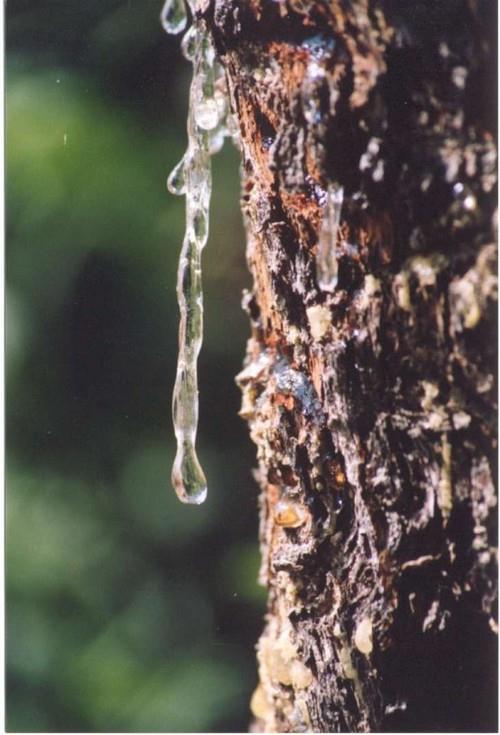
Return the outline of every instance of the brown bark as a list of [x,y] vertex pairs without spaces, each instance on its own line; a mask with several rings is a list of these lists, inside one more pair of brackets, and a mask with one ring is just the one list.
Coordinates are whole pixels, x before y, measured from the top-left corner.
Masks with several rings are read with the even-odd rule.
[[[243,300],[253,326],[245,367],[238,380],[243,392],[242,412],[257,448],[260,497],[261,580],[269,589],[267,621],[258,646],[259,685],[252,699],[254,729],[268,732],[487,729],[495,727],[496,492],[494,487],[495,425],[495,188],[493,3],[476,0],[418,1],[322,0],[215,0],[205,13],[228,76],[231,98],[241,131],[243,204],[253,289]],[[314,272],[324,192],[333,180],[346,190],[338,240],[339,282],[332,294],[319,290]],[[314,62],[324,70],[318,82],[306,77]],[[311,94],[317,117],[306,114]]]

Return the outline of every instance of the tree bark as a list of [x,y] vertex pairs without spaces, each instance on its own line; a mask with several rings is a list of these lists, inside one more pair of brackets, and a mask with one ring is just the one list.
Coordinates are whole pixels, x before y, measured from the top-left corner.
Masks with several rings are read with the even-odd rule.
[[[245,365],[237,380],[243,391],[242,410],[257,448],[260,501],[261,582],[269,589],[266,625],[257,647],[260,684],[252,697],[253,729],[266,732],[496,729],[496,653],[494,607],[496,596],[495,387],[495,201],[496,169],[494,85],[495,3],[476,0],[378,0],[214,0],[204,14],[227,73],[232,107],[237,116],[241,138],[243,206],[253,287],[243,300],[252,324]],[[332,292],[320,289],[316,279],[316,259],[328,185],[345,190],[337,242],[338,284]]]

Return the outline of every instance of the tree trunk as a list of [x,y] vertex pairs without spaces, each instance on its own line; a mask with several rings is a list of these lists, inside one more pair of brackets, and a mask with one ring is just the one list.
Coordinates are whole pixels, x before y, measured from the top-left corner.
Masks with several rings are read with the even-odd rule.
[[[243,205],[253,288],[243,299],[252,325],[245,368],[237,378],[243,392],[242,411],[257,447],[260,500],[261,581],[269,590],[266,625],[257,647],[260,684],[252,697],[253,729],[266,732],[496,729],[496,630],[493,607],[496,595],[495,391],[495,233],[494,54],[495,8],[491,0],[379,0],[214,0],[204,13],[227,73],[231,99],[241,133]],[[317,286],[318,243],[328,235],[332,240],[333,272],[331,289]],[[326,216],[328,198],[343,193],[339,231]]]

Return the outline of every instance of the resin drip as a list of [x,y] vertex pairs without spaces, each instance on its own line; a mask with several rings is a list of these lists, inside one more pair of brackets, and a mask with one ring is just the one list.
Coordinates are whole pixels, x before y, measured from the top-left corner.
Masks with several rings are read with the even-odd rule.
[[186,10],[184,0],[166,0],[160,18],[162,24],[167,33],[171,33],[173,34],[180,33],[186,27],[187,19]]
[[338,266],[336,254],[336,248],[338,232],[343,201],[343,187],[339,187],[334,185],[329,185],[326,200],[323,219],[319,236],[316,262],[317,280],[321,289],[325,291],[333,291],[337,285],[338,277]]
[[[186,196],[186,229],[180,257],[177,282],[177,292],[180,314],[178,363],[173,398],[173,420],[177,444],[177,451],[172,471],[172,482],[180,501],[199,505],[205,500],[207,493],[206,478],[196,455],[195,444],[198,422],[198,397],[197,360],[203,338],[203,305],[201,263],[201,254],[208,238],[208,224],[211,189],[211,154],[220,149],[226,134],[225,118],[227,109],[225,81],[202,20],[196,20],[183,39],[182,49],[184,54],[193,64],[193,77],[190,89],[187,126],[188,144],[183,158],[168,178],[168,188],[172,193]],[[173,2],[168,0],[162,16],[174,14],[177,20],[181,15],[179,1]],[[181,29],[182,21],[171,23],[171,33]],[[194,17],[197,7],[194,0],[189,3]]]

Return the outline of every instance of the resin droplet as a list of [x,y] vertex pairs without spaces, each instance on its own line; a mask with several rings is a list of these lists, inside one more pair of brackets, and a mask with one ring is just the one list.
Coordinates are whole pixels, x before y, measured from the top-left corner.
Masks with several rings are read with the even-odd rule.
[[321,289],[325,291],[333,291],[337,285],[338,279],[338,266],[336,254],[336,248],[338,232],[343,201],[343,187],[339,187],[335,185],[329,185],[325,206],[323,220],[319,236],[316,262],[317,278],[318,283]]
[[453,192],[457,200],[462,203],[465,210],[472,211],[477,207],[477,202],[476,198],[472,192],[469,187],[458,181],[453,187]]
[[193,61],[195,57],[196,49],[197,33],[197,29],[195,25],[192,25],[188,30],[183,37],[181,44],[181,50],[185,58],[189,61]]
[[199,505],[204,502],[207,496],[207,482],[192,443],[187,442],[179,444],[172,471],[172,483],[180,500],[186,503]]
[[186,26],[187,22],[187,17],[185,4],[184,0],[166,0],[161,13],[160,18],[163,27],[167,33],[174,34],[182,32]]
[[215,129],[211,131],[210,138],[210,152],[212,155],[218,153],[222,148],[224,144],[225,139],[228,134],[227,129],[225,125],[219,125]]
[[167,180],[167,187],[170,192],[175,195],[184,195],[186,192],[185,167],[184,158],[182,158],[172,171]]
[[274,519],[277,525],[286,528],[297,528],[304,524],[305,520],[305,514],[303,509],[296,503],[289,501],[280,500],[276,504],[274,511]]
[[217,126],[219,119],[219,112],[216,100],[213,98],[208,98],[200,101],[195,110],[196,122],[201,129],[209,131],[213,129]]
[[337,492],[333,497],[333,511],[337,514],[339,514],[342,510],[344,505],[344,501],[342,496],[341,494]]
[[307,122],[312,125],[317,125],[322,121],[321,104],[321,89],[325,80],[325,71],[322,65],[314,60],[308,65],[302,85],[302,107],[304,116]]

